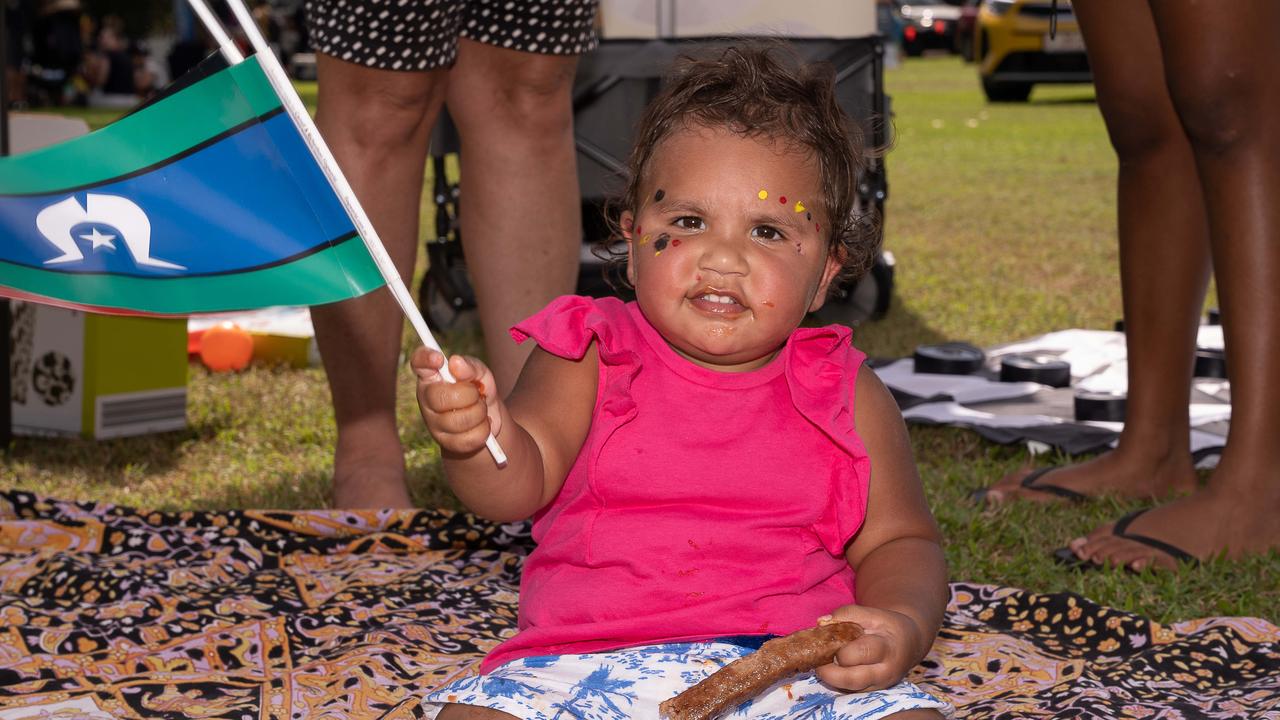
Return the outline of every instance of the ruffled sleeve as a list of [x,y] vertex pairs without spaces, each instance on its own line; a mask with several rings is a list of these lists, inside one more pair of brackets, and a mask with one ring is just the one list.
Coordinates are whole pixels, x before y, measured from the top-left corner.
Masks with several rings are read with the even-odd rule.
[[538,313],[512,327],[509,333],[518,344],[531,338],[544,350],[556,356],[571,360],[581,360],[593,341],[598,341],[601,360],[614,365],[632,353],[625,346],[625,330],[618,325],[629,321],[624,304],[616,298],[593,298],[581,296],[563,296],[554,300]]
[[821,328],[803,328],[796,331],[788,347],[786,373],[793,403],[804,416],[827,435],[846,457],[848,461],[837,463],[831,473],[826,506],[812,528],[827,551],[834,555],[843,554],[844,547],[861,526],[865,517],[870,473],[870,462],[861,439],[855,431],[853,410],[855,380],[866,355],[850,345],[851,329],[834,325]]

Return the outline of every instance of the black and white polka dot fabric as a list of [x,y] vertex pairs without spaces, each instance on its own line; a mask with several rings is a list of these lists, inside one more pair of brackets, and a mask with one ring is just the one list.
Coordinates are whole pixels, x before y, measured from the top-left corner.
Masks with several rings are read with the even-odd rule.
[[596,47],[594,20],[598,0],[306,0],[308,24],[313,46],[320,52],[345,61],[382,69],[416,71],[450,67],[457,56],[457,37],[520,51],[558,55],[577,55]]

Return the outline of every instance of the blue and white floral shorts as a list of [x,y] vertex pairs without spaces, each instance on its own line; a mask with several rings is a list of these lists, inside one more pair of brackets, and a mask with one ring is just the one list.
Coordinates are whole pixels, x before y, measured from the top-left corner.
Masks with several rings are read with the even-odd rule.
[[[729,638],[712,641],[650,645],[589,654],[529,657],[508,662],[488,674],[463,677],[425,696],[427,717],[434,718],[445,703],[456,703],[496,709],[524,720],[597,720],[658,719],[658,705],[727,664],[755,650],[763,638]],[[885,690],[862,693],[840,692],[820,682],[811,671],[780,682],[724,717],[763,720],[875,720],[904,710],[932,708],[949,715],[951,707],[906,681]]]

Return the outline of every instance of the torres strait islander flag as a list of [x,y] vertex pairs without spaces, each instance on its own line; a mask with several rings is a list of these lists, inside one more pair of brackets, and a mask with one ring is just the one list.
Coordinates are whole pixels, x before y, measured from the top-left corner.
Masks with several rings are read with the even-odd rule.
[[169,94],[93,133],[23,155],[0,158],[0,295],[100,312],[121,314],[174,315],[238,310],[277,305],[316,305],[358,296],[382,286],[383,278],[344,208],[269,83],[256,58],[250,57],[235,65],[212,71],[202,67],[180,80]]

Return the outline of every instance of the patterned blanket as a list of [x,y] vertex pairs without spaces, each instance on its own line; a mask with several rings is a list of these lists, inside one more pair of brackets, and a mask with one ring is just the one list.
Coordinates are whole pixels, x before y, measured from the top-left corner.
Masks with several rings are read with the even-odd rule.
[[[56,501],[20,491],[0,493],[0,720],[16,718],[420,718],[419,694],[473,668],[482,654],[514,630],[519,571],[531,545],[526,524],[492,526],[469,516],[439,511],[143,512],[105,504]],[[1039,594],[1017,589],[954,582],[945,625],[932,652],[910,678],[953,703],[959,718],[1070,717],[1079,718],[1280,717],[1280,628],[1255,618],[1211,618],[1165,626],[1067,594]]]

